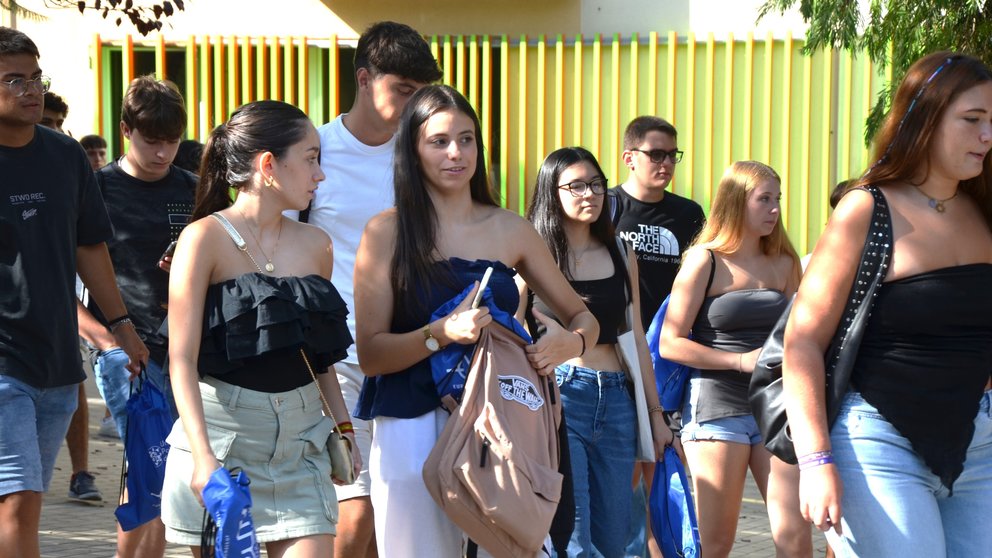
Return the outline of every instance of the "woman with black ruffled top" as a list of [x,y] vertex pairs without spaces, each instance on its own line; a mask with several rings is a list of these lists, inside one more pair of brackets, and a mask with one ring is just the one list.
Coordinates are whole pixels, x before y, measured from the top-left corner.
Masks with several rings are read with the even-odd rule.
[[[800,287],[785,335],[784,382],[790,424],[800,469],[800,502],[803,515],[823,531],[839,557],[901,558],[982,557],[992,556],[992,394],[989,390],[992,365],[992,190],[992,70],[974,57],[942,52],[923,57],[910,68],[896,92],[891,109],[875,140],[875,163],[840,201],[815,249]],[[827,425],[825,408],[824,351],[839,326],[869,229],[889,225],[872,218],[875,201],[865,188],[878,189],[891,216],[892,256],[870,314],[851,374],[850,387],[833,425]]]
[[[332,364],[343,357],[352,340],[345,323],[347,307],[329,280],[332,269],[332,245],[327,235],[318,228],[293,221],[281,215],[285,210],[306,208],[323,176],[318,163],[319,137],[305,113],[283,102],[261,101],[242,106],[227,123],[214,130],[205,149],[193,220],[180,237],[170,273],[170,373],[180,418],[172,432],[163,495],[163,517],[169,541],[194,547],[200,544],[203,513],[201,493],[208,479],[220,466],[243,469],[251,479],[252,513],[258,542],[264,543],[269,556],[331,556],[337,512],[326,441],[332,427],[323,417],[321,391],[336,417],[348,417]],[[354,443],[346,422],[337,427]],[[231,187],[239,193],[231,203]]]
[[[372,218],[366,227],[356,258],[355,281],[356,331],[358,356],[366,377],[354,416],[375,421],[370,463],[378,554],[392,558],[430,556],[444,558],[462,557],[462,534],[430,497],[422,479],[422,467],[447,419],[432,379],[429,356],[448,343],[474,344],[492,318],[486,305],[474,310],[469,306],[485,269],[494,268],[489,284],[496,306],[512,314],[517,308],[519,297],[513,277],[518,271],[556,313],[564,327],[549,319],[548,332],[540,341],[526,347],[532,366],[543,375],[550,375],[557,364],[581,353],[598,338],[598,323],[565,280],[535,229],[518,215],[500,208],[493,198],[487,177],[480,124],[474,110],[462,94],[447,86],[428,86],[413,94],[400,119],[394,162],[396,207]],[[432,311],[473,283],[476,287],[451,315],[431,321]]]

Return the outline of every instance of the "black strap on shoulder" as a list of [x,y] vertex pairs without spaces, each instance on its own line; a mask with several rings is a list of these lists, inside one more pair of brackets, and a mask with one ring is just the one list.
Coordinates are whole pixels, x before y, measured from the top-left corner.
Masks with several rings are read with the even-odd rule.
[[714,251],[707,249],[711,263],[709,276],[706,288],[704,292],[704,298],[710,289],[714,280],[716,263],[715,258]]
[[620,187],[616,187],[608,190],[607,200],[610,213],[610,218],[615,228],[618,225],[621,214],[619,207],[618,195],[615,190]]

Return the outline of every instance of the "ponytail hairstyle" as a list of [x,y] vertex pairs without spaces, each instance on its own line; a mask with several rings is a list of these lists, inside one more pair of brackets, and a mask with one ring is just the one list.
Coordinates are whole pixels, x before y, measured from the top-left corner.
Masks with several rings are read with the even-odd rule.
[[211,134],[205,146],[199,173],[200,179],[196,193],[192,221],[200,219],[230,206],[233,202],[232,189],[240,191],[251,185],[255,172],[255,160],[258,155],[267,152],[271,153],[278,159],[284,156],[291,147],[305,138],[308,127],[312,125],[305,113],[295,106],[279,101],[264,100],[243,105],[232,114],[229,121],[217,127]]
[[[559,183],[563,172],[571,166],[584,162],[589,163],[600,178],[606,179],[604,172],[593,154],[582,147],[565,147],[554,151],[547,156],[538,172],[532,200],[525,216],[545,241],[561,272],[568,280],[573,280],[569,266],[570,250],[564,230],[565,215],[559,195]],[[615,267],[620,270],[630,293],[630,281],[624,255],[620,251],[610,214],[608,195],[604,193],[603,205],[597,220],[590,224],[590,235],[604,244],[608,250]]]
[[[935,132],[948,108],[961,93],[981,84],[992,82],[992,70],[980,60],[968,55],[945,51],[931,54],[920,59],[911,66],[897,89],[888,115],[874,137],[874,163],[849,189],[870,185],[917,184],[917,180],[926,180],[929,173],[929,156],[934,147]],[[988,226],[992,229],[992,157],[985,156],[983,170],[978,176],[961,182],[958,187],[974,199]]]
[[395,302],[394,312],[404,307],[411,311],[424,303],[422,294],[425,287],[438,282],[453,283],[448,269],[436,265],[440,255],[437,251],[437,214],[420,171],[418,144],[422,134],[422,126],[431,116],[446,110],[458,111],[473,120],[477,153],[475,172],[469,179],[470,195],[474,202],[490,206],[498,206],[491,189],[485,164],[485,147],[480,124],[475,111],[465,97],[454,88],[442,85],[423,87],[413,95],[402,113],[396,138],[394,161],[394,192],[397,220],[395,249],[391,265],[391,279]]

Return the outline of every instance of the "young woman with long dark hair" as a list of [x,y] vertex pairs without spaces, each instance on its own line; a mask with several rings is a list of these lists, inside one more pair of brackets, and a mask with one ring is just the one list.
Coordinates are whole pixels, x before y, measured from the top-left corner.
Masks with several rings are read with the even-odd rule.
[[[329,280],[332,270],[332,245],[321,229],[283,217],[283,210],[306,208],[323,176],[317,161],[320,146],[315,128],[302,111],[283,102],[259,101],[243,106],[211,134],[205,150],[193,219],[180,237],[171,268],[169,297],[170,373],[180,418],[168,440],[172,445],[167,462],[162,511],[169,541],[190,545],[198,556],[203,514],[201,493],[209,478],[220,466],[243,469],[251,479],[252,511],[258,541],[265,544],[268,556],[316,557],[332,555],[336,510],[326,439],[332,428],[322,414],[322,391],[335,417],[348,417],[332,363],[342,358],[351,340],[344,320],[348,309]],[[338,428],[353,442],[345,422]],[[242,239],[240,248],[227,229]],[[237,198],[231,201],[230,188],[237,189]]]
[[431,555],[447,558],[461,555],[462,535],[432,500],[423,483],[421,469],[447,419],[433,382],[428,357],[443,344],[476,342],[480,332],[492,319],[487,308],[470,309],[471,295],[451,314],[431,322],[431,312],[482,277],[487,266],[495,268],[489,286],[499,307],[511,313],[518,307],[518,293],[512,276],[518,271],[561,317],[567,328],[554,323],[545,337],[527,348],[533,368],[546,375],[559,363],[581,353],[598,334],[598,324],[565,281],[537,233],[526,220],[497,206],[488,183],[480,125],[474,110],[460,93],[447,86],[428,86],[415,93],[403,112],[397,137],[394,174],[396,207],[373,218],[367,226],[356,258],[355,285],[357,348],[366,378],[355,415],[375,422],[370,469],[379,555],[394,557],[421,556],[427,548]]
[[[543,239],[570,285],[583,299],[600,324],[600,332],[584,354],[557,365],[556,371],[566,422],[575,504],[575,525],[567,551],[567,556],[592,556],[596,552],[608,558],[623,556],[630,525],[631,496],[630,481],[634,467],[637,432],[636,411],[616,349],[617,335],[625,330],[626,309],[632,302],[633,314],[632,326],[638,343],[643,384],[647,397],[657,458],[674,437],[664,421],[640,315],[636,257],[625,245],[623,255],[605,205],[607,180],[595,157],[582,147],[566,147],[550,153],[540,168],[527,216]],[[556,314],[532,291],[533,307],[527,318],[531,333],[539,337],[545,330],[544,323]]]

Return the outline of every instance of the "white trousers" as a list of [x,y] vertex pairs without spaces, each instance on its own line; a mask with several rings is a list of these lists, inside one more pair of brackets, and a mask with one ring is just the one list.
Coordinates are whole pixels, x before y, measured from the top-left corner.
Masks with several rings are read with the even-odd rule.
[[376,541],[380,558],[419,558],[425,556],[440,558],[459,558],[462,554],[463,534],[435,503],[425,488],[421,469],[450,415],[440,408],[412,419],[401,419],[386,417],[375,417],[370,459],[371,499],[374,509]]

